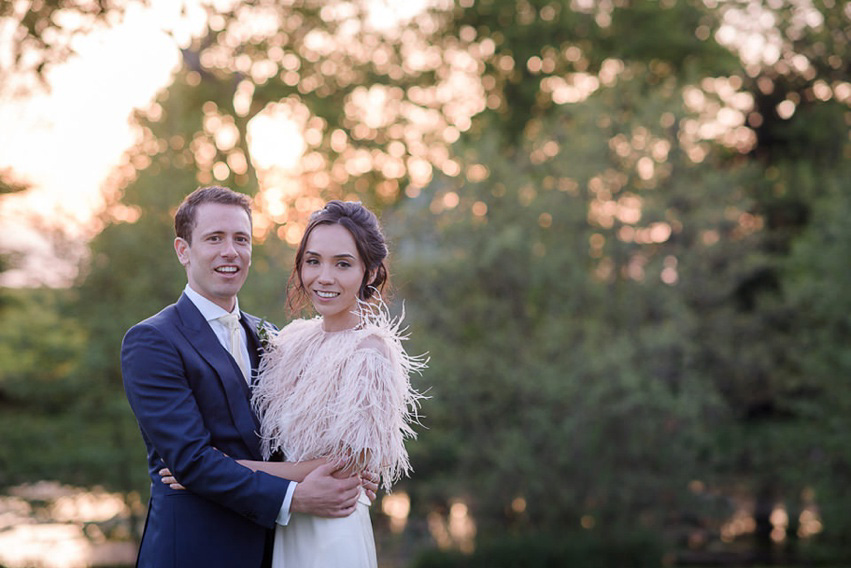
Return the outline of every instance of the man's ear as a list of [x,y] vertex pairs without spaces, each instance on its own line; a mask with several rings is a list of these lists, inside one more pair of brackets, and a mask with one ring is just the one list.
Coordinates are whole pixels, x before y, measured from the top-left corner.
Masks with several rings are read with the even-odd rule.
[[190,245],[184,238],[176,237],[174,241],[174,247],[179,261],[185,268],[189,263],[189,249]]

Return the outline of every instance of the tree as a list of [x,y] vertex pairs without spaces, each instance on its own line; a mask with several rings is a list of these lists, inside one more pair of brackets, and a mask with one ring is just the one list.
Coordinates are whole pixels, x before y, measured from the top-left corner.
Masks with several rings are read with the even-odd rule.
[[98,26],[120,19],[128,6],[132,4],[146,5],[148,0],[100,0],[93,2],[80,2],[73,0],[35,0],[26,2],[5,2],[0,5],[0,24],[4,24],[0,41],[8,46],[8,55],[0,65],[0,94],[16,96],[29,93],[38,81],[43,87],[47,71],[53,66],[61,63],[74,53],[73,42],[75,38],[90,32]]

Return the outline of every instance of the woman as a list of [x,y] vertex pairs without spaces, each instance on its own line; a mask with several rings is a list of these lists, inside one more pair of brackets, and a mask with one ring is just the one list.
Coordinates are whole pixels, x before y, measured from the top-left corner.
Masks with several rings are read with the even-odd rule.
[[[318,464],[331,460],[341,465],[340,476],[371,472],[379,474],[382,487],[388,491],[394,482],[411,470],[403,439],[416,437],[412,427],[421,395],[410,386],[409,374],[422,369],[425,362],[404,352],[398,320],[390,320],[378,294],[389,278],[385,263],[387,248],[376,217],[360,203],[333,201],[312,215],[299,246],[288,287],[288,304],[295,312],[310,301],[319,317],[295,320],[268,339],[251,401],[260,418],[264,458],[280,450],[290,463],[239,461],[245,466],[297,481]],[[377,567],[377,563],[367,497],[362,493],[354,513],[347,517],[331,519],[293,513],[287,526],[276,528],[273,568],[334,567]]]

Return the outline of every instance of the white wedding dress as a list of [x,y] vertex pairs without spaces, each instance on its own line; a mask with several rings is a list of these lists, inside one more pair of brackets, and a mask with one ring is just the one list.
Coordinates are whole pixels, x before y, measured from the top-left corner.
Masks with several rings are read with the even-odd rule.
[[288,526],[276,526],[272,568],[377,568],[377,557],[369,511],[369,499],[361,493],[355,512],[344,518],[324,518],[308,515],[293,513]]
[[[398,320],[391,320],[383,307],[361,305],[362,324],[354,329],[336,332],[324,332],[321,318],[293,321],[272,338],[261,363],[258,380],[254,390],[253,403],[261,419],[262,448],[266,457],[280,449],[288,461],[296,462],[322,457],[339,459],[359,469],[380,473],[382,488],[386,490],[411,468],[403,441],[416,436],[410,425],[417,422],[417,408],[422,397],[410,384],[409,373],[421,370],[425,364],[420,358],[408,356],[402,346]],[[333,519],[293,513],[287,526],[276,527],[273,568],[377,568],[377,560],[367,498],[362,492],[355,512],[347,518]]]

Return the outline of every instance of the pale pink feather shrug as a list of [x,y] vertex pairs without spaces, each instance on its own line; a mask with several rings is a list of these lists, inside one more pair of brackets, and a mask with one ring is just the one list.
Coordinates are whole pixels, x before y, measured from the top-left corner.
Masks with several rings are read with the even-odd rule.
[[379,473],[382,488],[387,491],[404,475],[409,475],[411,468],[404,440],[417,437],[411,426],[418,421],[419,402],[424,397],[412,387],[409,374],[423,370],[426,362],[422,357],[408,356],[401,343],[405,338],[399,328],[401,319],[391,320],[384,306],[361,306],[363,324],[355,329],[336,332],[324,332],[321,318],[294,320],[272,337],[262,359],[251,403],[261,418],[262,451],[267,459],[274,451],[281,450],[287,461],[296,462],[321,457],[338,459],[349,465]]

